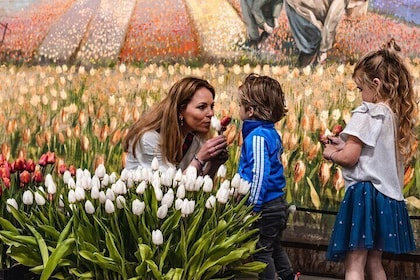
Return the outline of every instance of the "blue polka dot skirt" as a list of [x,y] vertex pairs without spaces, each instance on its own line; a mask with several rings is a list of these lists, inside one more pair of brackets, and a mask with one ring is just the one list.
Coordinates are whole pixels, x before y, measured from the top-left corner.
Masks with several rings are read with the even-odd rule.
[[370,249],[397,254],[407,253],[416,250],[413,234],[406,205],[404,201],[397,201],[386,196],[381,193],[369,182],[361,182],[351,186],[347,189],[336,218],[334,226],[327,251],[327,260],[332,261],[343,261],[348,251],[360,249]]

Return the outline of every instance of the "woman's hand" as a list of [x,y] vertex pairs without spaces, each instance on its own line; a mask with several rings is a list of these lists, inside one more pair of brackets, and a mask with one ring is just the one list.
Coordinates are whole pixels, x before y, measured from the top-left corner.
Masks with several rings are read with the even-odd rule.
[[227,140],[226,136],[222,135],[219,135],[215,137],[208,140],[203,144],[201,148],[197,154],[197,156],[201,161],[206,162],[211,161],[215,161],[217,162],[223,160],[223,162],[222,163],[226,161],[228,157],[228,154],[226,149],[227,147]]

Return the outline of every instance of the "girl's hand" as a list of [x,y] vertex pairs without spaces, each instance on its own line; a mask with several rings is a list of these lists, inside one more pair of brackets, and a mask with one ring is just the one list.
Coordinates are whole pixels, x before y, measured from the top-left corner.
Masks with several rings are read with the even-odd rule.
[[328,141],[328,143],[334,146],[336,150],[342,150],[344,148],[345,142],[339,137],[332,136],[328,136],[329,143]]

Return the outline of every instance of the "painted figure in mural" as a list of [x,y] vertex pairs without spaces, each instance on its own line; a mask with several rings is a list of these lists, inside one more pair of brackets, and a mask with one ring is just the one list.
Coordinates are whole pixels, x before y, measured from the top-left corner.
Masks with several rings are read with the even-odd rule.
[[303,67],[317,63],[323,63],[327,57],[327,53],[332,47],[335,38],[337,27],[347,8],[349,11],[349,15],[358,15],[357,9],[366,9],[367,0],[286,0],[285,8],[291,31],[299,51],[298,66]]
[[418,115],[415,94],[413,88],[413,79],[398,52],[401,48],[391,39],[384,47],[379,50],[368,53],[354,67],[353,78],[362,95],[363,103],[353,111],[351,119],[338,137],[330,137],[331,144],[326,144],[323,153],[324,158],[342,166],[346,189],[335,223],[327,253],[327,260],[338,261],[345,260],[345,279],[364,279],[365,268],[369,279],[387,279],[381,261],[383,251],[398,254],[407,253],[416,249],[411,225],[402,191],[404,172],[404,163],[408,162],[417,151],[415,125]]
[[255,259],[267,264],[266,269],[260,274],[259,278],[268,280],[277,279],[276,275],[284,280],[294,280],[293,270],[286,252],[281,245],[282,232],[286,229],[288,217],[288,205],[285,198],[284,188],[286,183],[281,157],[283,150],[281,138],[275,128],[275,123],[281,120],[286,115],[287,110],[283,91],[279,82],[267,76],[261,76],[252,73],[246,77],[243,83],[239,88],[239,99],[240,103],[239,116],[243,122],[242,129],[243,141],[238,170],[239,176],[251,184],[248,204],[253,205],[254,212],[261,215],[255,226],[259,228],[259,240],[257,244],[257,249],[262,249],[254,255]]
[[248,37],[247,46],[255,50],[259,49],[261,43],[271,35],[275,29],[279,27],[278,19],[282,8],[283,0],[241,0],[240,3],[243,19],[247,27]]
[[125,169],[134,169],[138,167],[150,167],[154,158],[158,159],[160,168],[165,169],[169,167],[180,168],[184,170],[189,166],[195,166],[200,174],[213,176],[217,170],[228,158],[227,148],[227,138],[223,135],[219,135],[212,138],[208,137],[210,130],[211,118],[215,115],[213,110],[215,93],[214,87],[205,80],[194,77],[185,77],[177,82],[171,87],[167,96],[131,126],[124,142],[124,148],[127,153]]

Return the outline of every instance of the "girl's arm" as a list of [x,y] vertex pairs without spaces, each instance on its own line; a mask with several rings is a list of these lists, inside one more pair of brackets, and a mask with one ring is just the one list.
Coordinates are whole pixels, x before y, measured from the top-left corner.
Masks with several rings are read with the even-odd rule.
[[355,165],[358,161],[362,150],[363,144],[357,137],[349,135],[342,149],[339,148],[339,145],[335,144],[326,144],[325,148],[323,152],[323,157],[328,160],[330,160],[344,167],[351,167]]

